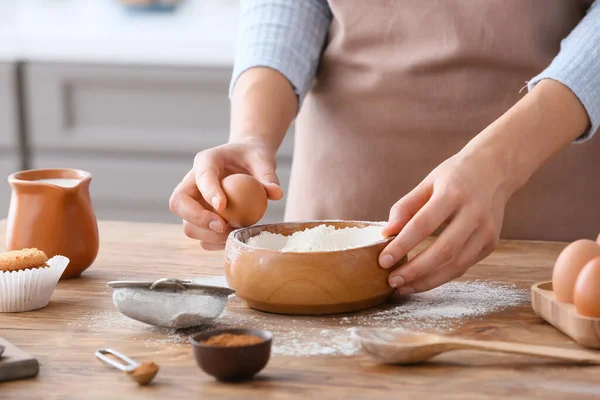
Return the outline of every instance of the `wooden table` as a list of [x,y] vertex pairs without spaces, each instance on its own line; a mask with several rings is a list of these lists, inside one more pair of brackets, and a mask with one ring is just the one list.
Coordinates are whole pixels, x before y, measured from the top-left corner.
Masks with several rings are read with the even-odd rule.
[[[537,359],[481,353],[451,353],[429,364],[407,367],[379,365],[363,355],[304,357],[273,355],[270,362],[256,380],[239,384],[221,384],[196,368],[190,346],[184,341],[172,342],[164,331],[140,325],[113,326],[106,315],[116,315],[107,281],[125,278],[158,278],[168,276],[187,277],[203,275],[222,275],[222,253],[204,251],[184,236],[180,226],[110,222],[101,222],[101,250],[96,262],[80,279],[60,282],[49,306],[42,310],[19,314],[0,314],[0,335],[40,359],[41,369],[38,378],[0,384],[0,399],[53,399],[232,398],[298,398],[305,399],[372,398],[409,399],[434,398],[478,399],[499,397],[558,399],[590,398],[600,395],[599,368],[562,365]],[[461,279],[479,279],[511,282],[526,290],[533,283],[550,279],[553,261],[564,245],[560,243],[502,242],[496,252]],[[470,321],[460,325],[457,333],[481,339],[508,340],[576,347],[569,339],[539,319],[527,304]],[[150,387],[138,387],[120,372],[98,361],[93,353],[102,346],[122,351],[138,361],[155,361],[162,368]],[[228,306],[230,311],[269,319],[270,324],[300,329],[307,324],[326,327],[330,325],[328,318],[297,318],[264,314],[249,310],[235,298]],[[4,243],[5,224],[0,221],[0,243]]]

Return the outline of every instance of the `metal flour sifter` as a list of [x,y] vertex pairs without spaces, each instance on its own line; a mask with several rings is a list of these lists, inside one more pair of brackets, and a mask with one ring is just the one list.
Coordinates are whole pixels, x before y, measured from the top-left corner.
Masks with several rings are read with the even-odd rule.
[[235,293],[235,290],[225,287],[198,284],[193,281],[168,278],[164,278],[154,281],[118,281],[108,282],[107,285],[113,289],[113,302],[119,312],[128,317],[150,325],[179,329],[209,324],[223,312],[228,301],[229,296]]

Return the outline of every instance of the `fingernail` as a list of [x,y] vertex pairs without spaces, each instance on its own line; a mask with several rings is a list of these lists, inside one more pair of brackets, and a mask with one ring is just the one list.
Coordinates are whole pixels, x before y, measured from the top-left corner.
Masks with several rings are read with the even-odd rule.
[[390,268],[394,263],[394,261],[393,256],[392,256],[388,254],[381,257],[380,264],[383,268]]
[[222,233],[223,231],[223,227],[221,223],[217,221],[211,221],[208,225],[211,230],[218,233]]
[[275,182],[264,181],[263,184],[264,186],[271,187],[276,187],[280,188],[280,185]]
[[396,288],[401,286],[404,284],[404,280],[403,278],[399,276],[395,276],[395,277],[390,278],[390,286],[394,288]]
[[217,196],[213,196],[211,200],[211,203],[214,209],[217,210],[218,210],[219,206],[219,197]]
[[411,287],[406,286],[398,289],[398,294],[401,295],[407,295],[412,294],[416,291]]

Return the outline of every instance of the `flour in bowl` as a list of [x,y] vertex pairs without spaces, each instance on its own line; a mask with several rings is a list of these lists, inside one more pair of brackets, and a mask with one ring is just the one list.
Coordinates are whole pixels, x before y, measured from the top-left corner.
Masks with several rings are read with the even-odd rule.
[[248,239],[246,243],[251,246],[271,250],[279,250],[285,252],[310,252],[343,250],[353,248],[369,245],[384,239],[381,232],[383,226],[352,227],[337,229],[334,227],[323,224],[315,227],[296,232],[291,235],[287,236],[264,231],[257,235]]

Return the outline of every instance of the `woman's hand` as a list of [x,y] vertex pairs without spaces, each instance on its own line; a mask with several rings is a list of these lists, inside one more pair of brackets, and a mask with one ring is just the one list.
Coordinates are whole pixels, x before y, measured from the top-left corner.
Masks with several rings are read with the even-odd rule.
[[494,249],[498,241],[503,219],[504,211],[510,192],[498,163],[475,154],[470,155],[459,153],[443,163],[434,170],[412,191],[396,203],[391,209],[389,222],[384,229],[384,235],[389,236],[398,234],[382,253],[380,257],[380,264],[385,268],[389,268],[416,246],[446,223],[447,225],[433,244],[413,259],[390,274],[388,283],[402,294],[426,291],[461,276],[468,268],[489,255]]
[[500,234],[506,203],[515,191],[522,187],[539,167],[583,133],[590,124],[586,110],[569,88],[559,82],[548,79],[541,82],[506,113],[480,133],[457,154],[440,165],[415,188],[392,207],[389,221],[383,232],[386,236],[398,235],[381,253],[379,261],[382,267],[389,268],[444,224],[448,224],[429,247],[413,259],[390,274],[388,283],[402,294],[427,291],[461,276],[470,267],[486,257],[494,250]]
[[208,250],[222,249],[231,230],[223,219],[215,213],[208,210],[208,203],[217,210],[224,210],[227,200],[220,183],[226,176],[237,173],[244,173],[253,176],[263,183],[269,200],[279,200],[284,196],[275,172],[276,168],[275,155],[296,112],[298,104],[292,85],[281,73],[268,68],[254,67],[241,74],[234,86],[231,108],[231,129],[229,143],[198,153],[195,158],[193,167],[174,191],[169,202],[171,211],[184,220],[184,232],[188,237],[199,240],[202,247]]
[[231,229],[225,220],[215,213],[207,209],[207,203],[213,206],[217,211],[226,208],[227,200],[220,183],[223,178],[229,175],[237,173],[244,173],[253,176],[263,184],[270,200],[280,200],[283,196],[283,192],[279,185],[279,181],[275,172],[276,167],[274,151],[260,140],[249,140],[244,142],[230,143],[200,152],[195,157],[193,167],[175,189],[170,199],[169,204],[171,211],[183,219],[184,231],[188,237],[199,240],[202,247],[208,250],[216,250],[224,248],[224,244]]

